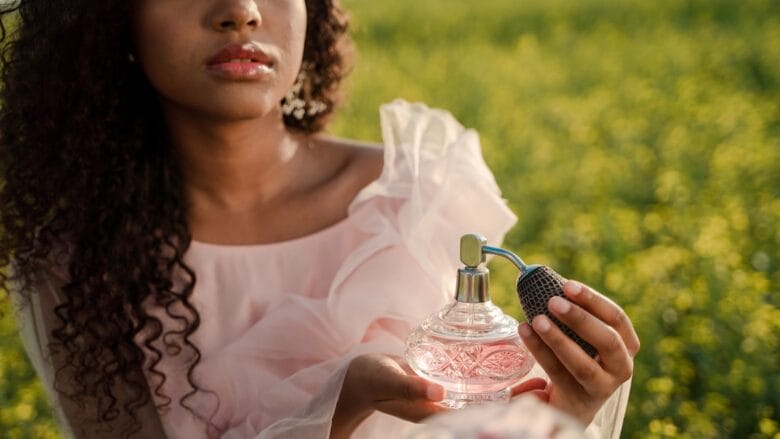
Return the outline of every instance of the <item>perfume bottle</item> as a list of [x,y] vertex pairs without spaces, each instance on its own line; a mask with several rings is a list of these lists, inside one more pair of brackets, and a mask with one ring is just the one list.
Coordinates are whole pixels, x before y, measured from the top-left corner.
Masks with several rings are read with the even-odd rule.
[[503,313],[489,298],[489,272],[485,266],[485,238],[475,234],[462,236],[460,244],[460,259],[465,266],[458,270],[457,276],[455,300],[427,318],[407,337],[405,356],[410,367],[419,375],[444,387],[446,392],[442,405],[452,408],[459,408],[469,405],[497,401],[508,401],[510,397],[510,386],[516,383],[530,371],[535,360],[519,337],[517,331],[518,321]]

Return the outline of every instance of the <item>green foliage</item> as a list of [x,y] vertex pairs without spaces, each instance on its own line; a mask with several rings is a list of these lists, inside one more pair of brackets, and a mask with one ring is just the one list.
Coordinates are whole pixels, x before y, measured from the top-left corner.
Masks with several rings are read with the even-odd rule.
[[[444,108],[481,134],[485,156],[519,221],[504,243],[529,261],[549,264],[568,277],[579,279],[604,292],[626,308],[642,339],[624,432],[626,438],[780,438],[780,181],[780,2],[769,0],[524,0],[396,0],[392,1],[342,0],[352,13],[358,54],[347,101],[332,130],[342,136],[379,140],[377,106],[398,97]],[[55,433],[39,386],[25,361],[6,312],[0,324],[0,430],[12,437],[49,437]],[[501,262],[492,266],[497,301],[519,317],[519,308],[513,295],[514,270]]]

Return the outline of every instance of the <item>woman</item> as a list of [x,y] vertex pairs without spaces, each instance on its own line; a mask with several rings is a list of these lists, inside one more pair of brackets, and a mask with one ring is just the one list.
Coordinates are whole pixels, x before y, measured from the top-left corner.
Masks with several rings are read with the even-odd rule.
[[[385,150],[320,134],[337,102],[338,84],[346,73],[345,17],[334,0],[139,0],[135,1],[21,0],[18,32],[4,39],[2,134],[2,265],[13,264],[4,282],[21,300],[21,325],[26,347],[57,408],[63,428],[79,437],[266,437],[385,436],[438,411],[443,388],[409,374],[398,354],[409,328],[447,300],[456,260],[453,250],[461,233],[479,231],[497,244],[514,221],[480,155],[478,140],[444,112],[396,101],[382,109]],[[589,359],[543,317],[521,327],[521,335],[552,381],[528,380],[513,391],[532,394],[596,429],[616,413],[598,412],[613,393],[624,398],[639,341],[621,309],[591,289],[570,281],[565,288],[572,302],[550,302],[557,315],[599,350],[598,360]]]

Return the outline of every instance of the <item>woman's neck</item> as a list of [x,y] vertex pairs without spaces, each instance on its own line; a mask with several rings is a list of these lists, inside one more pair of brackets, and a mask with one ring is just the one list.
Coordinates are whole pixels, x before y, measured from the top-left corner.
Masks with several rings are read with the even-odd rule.
[[283,124],[281,114],[259,119],[222,122],[177,114],[167,118],[172,140],[179,156],[188,204],[188,222],[193,239],[207,242],[229,244],[253,244],[279,241],[307,235],[333,224],[346,216],[348,206],[358,191],[376,178],[381,170],[381,150],[364,145],[320,136],[307,136],[290,133]]
[[262,118],[242,120],[223,121],[194,116],[181,112],[169,112],[166,116],[173,144],[177,151],[185,179],[187,194],[191,208],[221,209],[226,212],[239,213],[254,209],[284,197],[294,186],[305,151],[306,137],[289,133],[284,125],[280,113],[270,114]]

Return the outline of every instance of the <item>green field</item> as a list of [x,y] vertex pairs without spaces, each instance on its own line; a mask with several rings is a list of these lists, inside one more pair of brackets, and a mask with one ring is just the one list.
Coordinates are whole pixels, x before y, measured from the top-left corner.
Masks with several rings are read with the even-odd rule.
[[[447,109],[466,125],[480,131],[485,156],[519,221],[504,244],[532,262],[550,264],[567,277],[579,279],[605,292],[627,308],[644,344],[636,362],[632,396],[623,436],[627,438],[780,438],[780,157],[780,1],[772,0],[565,0],[343,0],[352,14],[357,51],[355,70],[348,85],[349,100],[331,129],[335,134],[377,141],[379,137],[377,106],[399,97]],[[13,325],[6,312],[0,330],[0,437],[56,437],[49,409],[14,336]],[[516,316],[520,311],[513,294],[513,268],[500,263],[493,266],[495,300]]]

